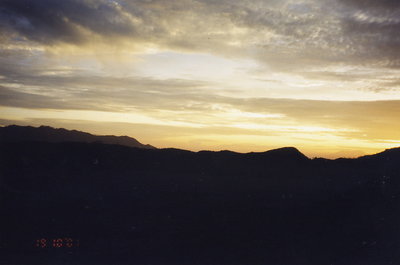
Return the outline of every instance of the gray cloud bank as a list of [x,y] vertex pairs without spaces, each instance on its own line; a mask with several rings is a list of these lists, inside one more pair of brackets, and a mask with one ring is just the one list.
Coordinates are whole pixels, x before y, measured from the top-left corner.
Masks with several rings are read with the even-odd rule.
[[[400,57],[400,8],[398,1],[346,0],[329,1],[325,0],[279,1],[243,0],[239,1],[231,0],[212,1],[176,0],[167,1],[155,0],[134,0],[130,1],[116,0],[65,0],[61,1],[43,0],[34,1],[26,0],[3,0],[0,5],[0,28],[4,39],[12,42],[24,40],[32,41],[44,45],[54,45],[58,43],[83,44],[89,41],[95,35],[108,40],[127,39],[139,42],[147,42],[163,46],[198,51],[207,51],[245,56],[255,54],[258,59],[276,68],[285,70],[303,66],[316,67],[328,64],[366,64],[398,68]],[[288,65],[287,60],[294,59],[292,63]]]
[[[131,111],[141,113],[160,120],[191,123],[206,127],[221,126],[229,126],[237,122],[247,122],[263,125],[293,125],[316,126],[337,129],[335,134],[353,138],[388,140],[397,139],[400,128],[398,117],[400,110],[400,100],[362,102],[364,101],[335,101],[268,98],[250,98],[244,99],[219,95],[213,89],[213,84],[209,83],[175,79],[163,80],[139,77],[113,78],[108,77],[64,76],[41,76],[36,73],[12,79],[3,79],[6,85],[0,86],[0,106],[38,109],[81,110],[104,111],[127,113]],[[266,116],[238,118],[229,116],[231,110],[247,113],[265,114]],[[268,114],[281,114],[282,118],[269,118]],[[12,81],[19,86],[14,87]]]

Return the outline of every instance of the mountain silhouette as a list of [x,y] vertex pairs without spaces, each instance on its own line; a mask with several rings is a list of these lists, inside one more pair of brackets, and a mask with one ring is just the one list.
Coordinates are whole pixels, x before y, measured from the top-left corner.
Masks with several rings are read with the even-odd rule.
[[260,155],[264,157],[268,157],[278,159],[288,159],[303,160],[307,160],[308,158],[296,148],[294,147],[282,147],[284,148],[280,148],[267,151],[259,154]]
[[[311,265],[330,264],[341,265],[366,264],[379,265],[400,264],[400,148],[389,149],[377,154],[351,159],[309,159],[292,146],[263,152],[242,154],[229,151],[206,151],[194,152],[176,149],[156,149],[134,148],[122,145],[94,142],[6,141],[0,141],[0,210],[2,215],[0,230],[0,264],[230,264],[274,264],[278,265],[291,264]],[[54,238],[71,238],[80,240],[80,247],[53,247]],[[35,246],[37,239],[46,239],[49,244],[42,248]]]
[[10,125],[11,126],[0,127],[0,141],[12,142],[23,141],[32,141],[55,142],[85,142],[89,143],[94,142],[99,142],[107,144],[115,144],[133,147],[151,149],[156,148],[147,144],[146,146],[135,139],[127,136],[114,136],[110,135],[104,136],[98,136],[75,130],[68,130],[61,128],[56,129],[48,126],[42,126],[38,127]]

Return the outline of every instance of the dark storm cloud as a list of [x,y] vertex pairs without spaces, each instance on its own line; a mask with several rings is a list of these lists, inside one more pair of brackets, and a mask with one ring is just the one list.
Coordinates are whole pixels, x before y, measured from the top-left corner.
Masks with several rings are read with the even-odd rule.
[[397,0],[382,0],[378,1],[374,0],[339,0],[347,5],[351,5],[358,8],[367,9],[373,9],[380,8],[389,9],[396,8],[400,8],[400,2]]
[[[313,67],[329,64],[384,64],[390,67],[399,67],[399,47],[400,14],[398,1],[346,0],[329,1],[325,0],[281,1],[238,0],[204,1],[176,0],[165,1],[155,0],[151,1],[139,0],[126,1],[108,0],[65,0],[61,1],[45,0],[36,1],[26,0],[3,0],[0,6],[0,23],[3,34],[17,33],[21,37],[44,44],[51,44],[59,42],[78,44],[89,41],[94,34],[116,45],[118,38],[125,38],[136,41],[144,41],[167,47],[199,51],[206,51],[239,56],[248,56],[255,53],[259,60],[276,68],[287,71],[301,68],[305,65]],[[230,31],[240,29],[244,31],[241,35]],[[240,43],[239,47],[233,47],[230,42]],[[290,64],[284,63],[291,58]]]
[[347,16],[342,19],[342,26],[344,35],[348,36],[352,44],[357,50],[356,54],[367,62],[374,63],[379,63],[386,66],[396,68],[400,67],[400,2],[393,0],[376,1],[368,0],[340,0],[341,4],[348,9]]
[[0,7],[0,22],[3,29],[8,30],[13,30],[25,37],[31,40],[43,43],[52,43],[58,41],[76,43],[83,42],[85,37],[81,30],[83,28],[101,35],[108,35],[111,37],[114,35],[127,35],[132,34],[136,31],[133,26],[129,21],[127,17],[122,14],[118,7],[118,3],[111,1],[89,1],[67,0],[58,1],[48,0],[40,0],[36,1],[26,0],[2,0]]

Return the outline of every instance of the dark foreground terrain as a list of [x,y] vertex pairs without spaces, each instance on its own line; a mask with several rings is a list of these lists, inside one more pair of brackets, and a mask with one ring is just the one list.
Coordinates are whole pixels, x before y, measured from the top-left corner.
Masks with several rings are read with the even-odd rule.
[[194,152],[172,149],[145,149],[99,143],[24,141],[1,141],[0,146],[0,264],[247,264],[288,265],[317,264],[375,265],[400,264],[400,149],[391,149],[375,155],[352,159],[327,160],[323,159],[309,159],[294,148],[284,148],[261,153],[240,154],[227,151],[217,152]]

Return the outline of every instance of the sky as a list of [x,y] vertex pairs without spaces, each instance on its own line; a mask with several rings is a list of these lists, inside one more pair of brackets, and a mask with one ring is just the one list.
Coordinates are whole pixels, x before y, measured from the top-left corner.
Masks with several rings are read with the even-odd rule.
[[293,145],[309,157],[354,157],[400,146],[400,2],[396,0],[137,0],[0,0],[0,125],[45,125],[82,130],[95,134],[129,135],[143,143],[162,148],[171,147],[193,150],[231,150],[239,152],[257,152]]

